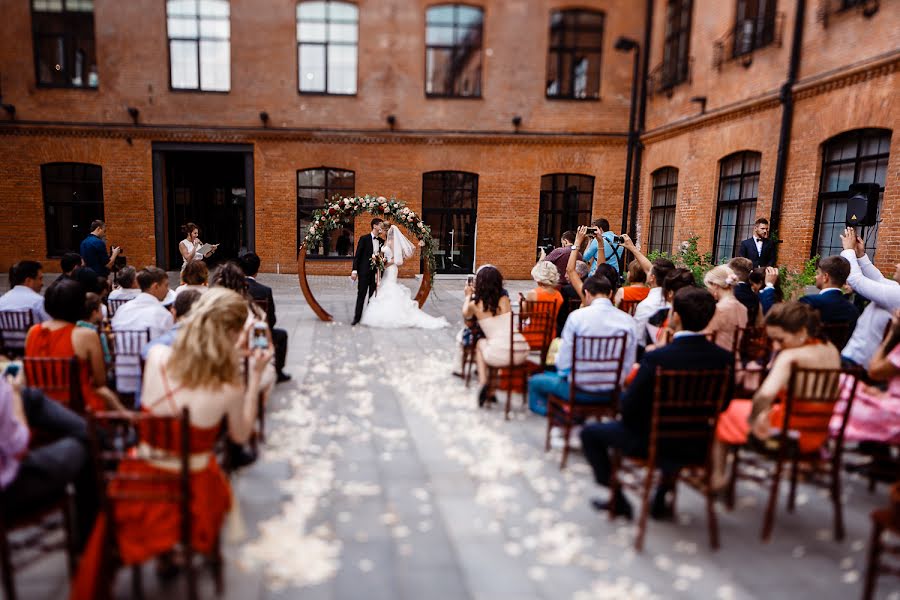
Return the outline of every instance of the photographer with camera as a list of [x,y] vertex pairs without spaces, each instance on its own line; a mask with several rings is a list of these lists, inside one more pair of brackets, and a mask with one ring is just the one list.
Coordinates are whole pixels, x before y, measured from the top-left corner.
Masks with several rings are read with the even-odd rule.
[[[624,236],[617,236],[610,229],[609,221],[603,217],[594,221],[588,229],[588,234],[594,236],[584,253],[584,261],[589,262],[596,259],[591,268],[590,275],[595,273],[599,264],[606,263],[613,267],[617,274],[621,273],[621,263],[624,253]],[[601,257],[600,252],[601,244],[603,249]]]

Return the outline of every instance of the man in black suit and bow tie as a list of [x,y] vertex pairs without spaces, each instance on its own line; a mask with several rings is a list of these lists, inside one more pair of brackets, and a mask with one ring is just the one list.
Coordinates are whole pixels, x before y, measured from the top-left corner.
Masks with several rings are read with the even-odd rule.
[[371,297],[376,289],[376,271],[371,264],[371,257],[380,251],[382,243],[381,236],[384,232],[382,219],[374,218],[371,222],[371,233],[359,238],[353,262],[353,268],[350,278],[357,282],[358,288],[357,300],[352,325],[358,324],[361,318],[366,299]]
[[752,237],[742,241],[739,249],[738,256],[748,258],[753,264],[753,268],[774,266],[775,258],[775,245],[773,241],[769,239],[769,223],[767,219],[763,218],[758,218],[755,222],[755,226],[754,233]]
[[261,263],[260,257],[254,253],[248,252],[239,259],[239,264],[245,275],[249,294],[255,301],[264,301],[267,313],[266,317],[271,334],[275,358],[275,364],[278,383],[290,380],[291,376],[284,371],[288,344],[288,335],[286,330],[275,327],[276,319],[275,304],[272,289],[264,284],[259,283],[256,279]]

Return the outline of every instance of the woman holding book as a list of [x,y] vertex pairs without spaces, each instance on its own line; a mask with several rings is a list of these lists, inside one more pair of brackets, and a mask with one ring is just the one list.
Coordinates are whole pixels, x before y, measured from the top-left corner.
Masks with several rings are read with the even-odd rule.
[[182,272],[188,263],[197,260],[202,260],[208,257],[214,253],[218,245],[203,244],[199,239],[199,229],[197,225],[189,221],[181,228],[186,237],[179,244],[179,249],[183,259]]

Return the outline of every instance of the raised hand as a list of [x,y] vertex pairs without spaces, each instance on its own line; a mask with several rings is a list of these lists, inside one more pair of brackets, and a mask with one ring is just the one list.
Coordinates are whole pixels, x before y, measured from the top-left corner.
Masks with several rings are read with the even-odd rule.
[[856,251],[858,237],[854,228],[848,226],[840,236],[844,250],[852,250]]

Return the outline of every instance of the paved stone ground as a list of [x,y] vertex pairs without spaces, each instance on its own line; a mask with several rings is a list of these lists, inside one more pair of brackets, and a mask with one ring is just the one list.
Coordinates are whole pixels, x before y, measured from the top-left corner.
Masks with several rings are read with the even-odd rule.
[[[708,547],[703,502],[687,488],[679,494],[676,523],[649,522],[645,551],[639,555],[632,550],[633,526],[594,513],[587,504],[590,496],[606,494],[593,484],[581,454],[572,455],[567,471],[558,471],[558,452],[543,453],[544,422],[516,404],[515,418],[507,423],[498,409],[478,411],[474,391],[450,374],[456,359],[454,337],[460,325],[461,281],[439,281],[425,309],[446,316],[455,325],[442,331],[376,330],[349,326],[355,292],[344,278],[315,278],[311,283],[322,304],[336,316],[333,324],[320,322],[305,304],[294,276],[261,276],[262,281],[274,287],[280,325],[290,332],[289,368],[294,381],[279,386],[268,408],[269,436],[259,461],[233,478],[240,514],[227,525],[227,599],[500,599],[706,598],[719,599],[780,598],[841,599],[858,597],[864,567],[869,511],[886,500],[885,488],[870,496],[861,480],[846,478],[846,541],[832,541],[830,504],[824,491],[801,484],[797,513],[788,515],[780,504],[775,535],[768,545],[758,541],[764,495],[750,484],[739,487],[739,504],[734,512],[719,511],[722,550],[713,553]],[[66,595],[65,567],[61,556],[49,558],[18,577],[22,598],[55,599]],[[160,588],[147,565],[144,581],[147,598],[181,597],[181,581]],[[879,598],[900,599],[897,580],[884,579]],[[129,576],[120,574],[118,597],[130,597]],[[509,282],[512,294],[530,287],[524,282]],[[203,576],[204,590],[211,596],[210,577]]]

